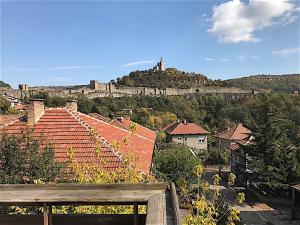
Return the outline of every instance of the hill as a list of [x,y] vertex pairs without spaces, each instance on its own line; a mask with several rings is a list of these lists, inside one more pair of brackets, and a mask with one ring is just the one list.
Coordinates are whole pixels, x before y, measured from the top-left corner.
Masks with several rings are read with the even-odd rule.
[[129,73],[129,75],[121,77],[116,80],[117,85],[132,86],[154,87],[161,88],[189,88],[192,86],[198,86],[208,82],[208,78],[204,75],[195,73],[191,73],[180,71],[174,68],[168,68],[163,71],[155,71],[152,69],[141,71],[136,71]]
[[286,75],[257,75],[248,77],[244,77],[235,79],[231,79],[222,81],[214,81],[213,83],[219,86],[226,87],[236,87],[249,90],[266,91],[270,91],[278,93],[291,93],[295,90],[300,90],[300,74],[290,74]]
[[10,88],[11,86],[10,85],[5,83],[2,81],[0,81],[0,87],[6,87]]

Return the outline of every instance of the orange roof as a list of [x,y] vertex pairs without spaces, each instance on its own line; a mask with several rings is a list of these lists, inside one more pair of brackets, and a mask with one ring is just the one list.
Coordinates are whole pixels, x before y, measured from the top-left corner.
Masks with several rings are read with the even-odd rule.
[[[95,130],[97,139],[100,141],[102,150],[100,157],[105,158],[106,165],[104,165],[104,168],[113,169],[122,165],[121,163],[123,155],[131,151],[133,155],[138,157],[142,163],[140,164],[136,163],[136,166],[146,173],[150,173],[154,144],[154,140],[150,140],[137,134],[133,134],[126,130],[117,127],[103,121],[99,120],[82,113],[76,112],[66,108],[51,108],[45,109],[45,113],[40,118],[36,124],[32,126],[27,126],[26,121],[21,119],[3,128],[9,134],[20,134],[24,130],[34,129],[33,130],[32,136],[42,136],[54,146],[55,155],[57,162],[66,162],[68,158],[67,155],[67,148],[72,147],[74,153],[73,158],[80,163],[94,162],[96,159],[95,155],[96,144],[95,137],[91,131]],[[119,142],[119,148],[114,147],[114,142]],[[128,145],[125,144],[125,139],[128,139]]]
[[0,127],[6,125],[7,125],[13,122],[17,121],[20,116],[16,115],[0,115]]
[[27,105],[21,104],[16,104],[15,107],[15,109],[19,110],[23,110],[27,108]]
[[223,139],[235,141],[239,140],[243,140],[249,138],[251,131],[247,128],[241,123],[239,123],[234,126],[223,131],[217,134],[216,137]]
[[[155,141],[156,137],[156,132],[152,130],[140,125],[141,124],[136,124],[137,126],[136,130],[134,131],[135,133],[140,135],[151,140]],[[118,117],[118,118],[112,120],[110,123],[121,128],[128,130],[131,130],[129,129],[132,123],[135,123],[129,119],[131,118],[122,117]]]
[[177,135],[184,134],[209,134],[209,132],[200,126],[194,123],[174,122],[176,123],[174,123],[162,129],[169,134]]

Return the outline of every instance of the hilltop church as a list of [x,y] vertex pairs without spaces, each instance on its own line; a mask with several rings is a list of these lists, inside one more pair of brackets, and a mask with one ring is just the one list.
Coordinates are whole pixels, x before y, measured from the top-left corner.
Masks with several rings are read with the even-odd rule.
[[164,71],[165,70],[164,65],[164,63],[162,57],[161,57],[160,61],[153,67],[153,71]]

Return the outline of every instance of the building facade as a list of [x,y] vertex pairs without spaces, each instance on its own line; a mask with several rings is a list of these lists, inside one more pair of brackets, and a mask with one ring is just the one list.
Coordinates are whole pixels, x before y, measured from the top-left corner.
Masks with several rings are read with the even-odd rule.
[[209,132],[200,126],[194,123],[189,123],[184,120],[182,121],[178,120],[177,122],[173,123],[162,129],[166,134],[166,141],[168,142],[172,142],[180,143],[199,150],[206,150],[207,148],[208,139],[207,137],[209,133]]
[[230,152],[230,161],[231,171],[236,174],[239,181],[243,183],[247,181],[247,174],[249,171],[247,167],[247,154],[240,147],[240,145],[246,145],[250,144],[252,140],[251,131],[251,130],[246,127],[241,123],[237,123],[233,127],[229,127],[225,130],[217,134],[216,136],[218,139],[218,147],[221,148],[227,148]]

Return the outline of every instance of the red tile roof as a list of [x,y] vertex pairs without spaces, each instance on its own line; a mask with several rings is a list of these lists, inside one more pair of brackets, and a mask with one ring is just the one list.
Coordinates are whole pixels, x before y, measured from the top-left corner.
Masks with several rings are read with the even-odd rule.
[[21,104],[16,104],[15,107],[15,109],[19,110],[23,110],[27,109],[27,105]]
[[[96,160],[95,153],[96,145],[95,136],[91,134],[94,129],[95,130],[97,139],[100,140],[102,150],[100,156],[106,163],[104,167],[108,169],[113,169],[122,165],[122,158],[125,153],[132,152],[134,156],[140,157],[140,163],[136,163],[136,166],[146,173],[150,173],[154,144],[155,140],[150,140],[137,134],[133,134],[126,130],[117,127],[103,121],[98,120],[82,113],[72,111],[66,108],[51,108],[49,109],[45,109],[45,113],[43,114],[35,125],[29,127],[24,119],[19,119],[15,122],[3,128],[8,134],[19,134],[23,131],[33,130],[32,135],[35,136],[42,136],[54,146],[55,155],[57,162],[66,162],[68,158],[67,155],[67,148],[72,147],[74,155],[73,154],[74,159],[80,163],[94,162]],[[116,150],[112,144],[119,141],[119,148]],[[128,145],[125,144],[124,139],[128,138]]]
[[6,125],[7,125],[13,122],[17,121],[20,116],[16,115],[0,115],[0,127]]
[[78,114],[81,120],[82,120],[90,126],[96,129],[99,134],[100,135],[111,144],[118,143],[119,146],[117,150],[122,154],[131,153],[138,158],[136,164],[140,168],[145,172],[150,172],[151,165],[152,161],[153,151],[155,143],[155,139],[150,139],[146,137],[142,136],[137,132],[131,132],[125,129],[115,126],[112,124],[101,121],[94,118],[78,112]]
[[235,141],[242,140],[246,139],[250,137],[251,131],[247,128],[241,123],[239,123],[234,126],[223,131],[217,134],[216,137],[223,139]]
[[[135,133],[151,140],[155,141],[156,137],[156,132],[145,127],[140,125],[141,124],[136,124],[137,126],[135,131],[134,131]],[[128,130],[130,130],[130,127],[132,123],[135,123],[129,119],[131,118],[122,117],[118,117],[118,118],[112,120],[110,123],[121,128]]]
[[174,135],[189,134],[209,134],[209,131],[206,130],[200,126],[194,123],[174,122],[176,123],[174,123],[164,128],[163,127],[163,131],[168,132],[166,133]]

